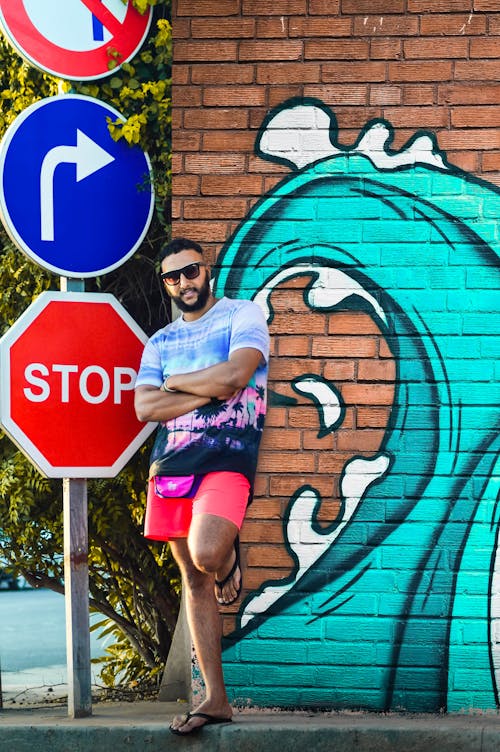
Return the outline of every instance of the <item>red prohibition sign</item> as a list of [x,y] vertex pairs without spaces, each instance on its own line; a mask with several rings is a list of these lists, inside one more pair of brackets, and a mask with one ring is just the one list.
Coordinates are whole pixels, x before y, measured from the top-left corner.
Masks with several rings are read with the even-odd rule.
[[[121,0],[108,0],[107,6],[100,0],[53,0],[49,3],[44,3],[44,16],[38,16],[37,4],[29,0],[0,0],[0,22],[8,39],[20,54],[36,67],[62,78],[77,80],[97,79],[111,74],[116,68],[109,70],[110,50],[119,66],[132,58],[141,46],[148,33],[152,15],[152,8],[142,16],[129,1],[125,10]],[[88,24],[106,31],[107,41],[102,34],[102,44],[94,39],[89,49],[83,49],[85,41],[76,50],[71,44],[57,43],[47,31],[51,29],[64,37],[64,23],[57,11],[58,2],[61,14],[64,13],[68,32],[73,35],[82,29],[81,14],[88,12]],[[117,12],[112,12],[108,6],[116,3]],[[52,13],[48,12],[47,5],[52,5]],[[71,18],[74,13],[74,23]]]

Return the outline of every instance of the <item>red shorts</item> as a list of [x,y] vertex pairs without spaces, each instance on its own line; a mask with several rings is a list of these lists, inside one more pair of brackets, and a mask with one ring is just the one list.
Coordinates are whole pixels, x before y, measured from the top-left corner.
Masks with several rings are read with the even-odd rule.
[[223,471],[205,474],[194,498],[166,498],[158,496],[155,492],[154,479],[150,479],[148,486],[147,503],[144,525],[144,536],[149,539],[166,541],[172,538],[184,538],[188,536],[192,515],[204,513],[216,515],[232,521],[240,530],[249,500],[250,485],[248,479],[240,473]]

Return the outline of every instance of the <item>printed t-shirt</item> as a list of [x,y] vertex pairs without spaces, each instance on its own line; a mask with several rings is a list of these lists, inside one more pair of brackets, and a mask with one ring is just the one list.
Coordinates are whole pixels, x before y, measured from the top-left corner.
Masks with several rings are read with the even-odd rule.
[[255,303],[245,300],[234,300],[223,297],[198,320],[187,322],[181,317],[155,333],[146,344],[135,386],[148,385],[160,387],[167,376],[197,371],[227,360],[234,351],[241,348],[256,348],[263,354],[262,360],[247,386],[230,399],[198,408],[186,414],[159,424],[151,456],[150,475],[177,475],[202,474],[222,470],[242,473],[253,483],[266,409],[268,362],[269,354],[269,333],[263,312]]

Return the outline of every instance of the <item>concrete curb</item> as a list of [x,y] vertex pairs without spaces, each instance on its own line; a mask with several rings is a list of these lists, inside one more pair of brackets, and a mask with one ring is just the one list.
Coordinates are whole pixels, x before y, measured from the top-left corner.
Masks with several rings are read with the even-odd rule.
[[500,719],[499,715],[461,716],[420,716],[360,714],[258,712],[245,711],[235,714],[234,723],[206,728],[201,732],[182,740],[168,731],[168,722],[173,715],[183,711],[173,703],[113,703],[98,705],[90,718],[68,719],[66,708],[47,708],[32,710],[0,711],[0,740],[2,749],[18,752],[121,752],[165,752],[182,749],[197,750],[205,752],[328,752],[474,752],[500,752]]

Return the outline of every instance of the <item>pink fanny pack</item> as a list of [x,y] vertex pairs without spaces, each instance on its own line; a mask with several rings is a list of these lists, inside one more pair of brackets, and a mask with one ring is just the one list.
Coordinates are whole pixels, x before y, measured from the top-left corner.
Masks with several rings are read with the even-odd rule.
[[155,476],[154,481],[155,491],[156,495],[165,498],[190,498],[195,495],[201,482],[201,477],[194,475],[184,476]]

